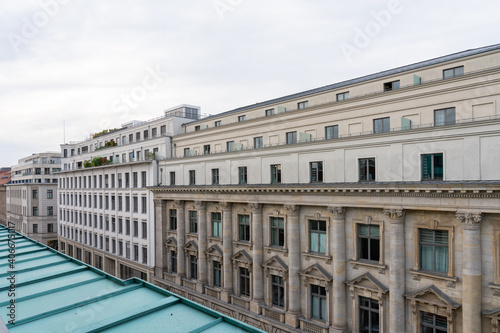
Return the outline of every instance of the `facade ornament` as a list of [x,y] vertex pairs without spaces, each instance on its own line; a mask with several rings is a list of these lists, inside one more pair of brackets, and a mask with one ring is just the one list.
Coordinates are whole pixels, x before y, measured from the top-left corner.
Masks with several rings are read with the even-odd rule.
[[155,205],[156,206],[160,206],[163,200],[159,199],[155,199],[153,200]]
[[345,207],[337,206],[329,206],[328,209],[328,211],[332,213],[335,220],[336,219],[344,219],[345,217],[346,208]]
[[177,207],[181,206],[184,202],[181,200],[174,200],[174,203],[176,207]]
[[391,224],[392,223],[403,223],[405,218],[406,210],[402,209],[384,209],[383,212],[385,215],[389,216]]
[[223,201],[219,202],[219,204],[222,209],[222,210],[226,210],[231,208],[232,207],[232,203]]
[[464,230],[480,230],[480,225],[482,221],[483,217],[482,213],[475,214],[471,213],[465,213],[457,212],[456,214],[456,218],[461,222]]
[[254,213],[256,213],[260,212],[260,209],[261,211],[263,205],[258,203],[249,203],[248,206],[250,210]]
[[288,213],[288,214],[293,215],[298,215],[300,207],[300,206],[292,204],[286,204],[285,203],[284,208]]
[[200,201],[195,201],[195,208],[198,210],[204,210],[206,206],[206,202]]

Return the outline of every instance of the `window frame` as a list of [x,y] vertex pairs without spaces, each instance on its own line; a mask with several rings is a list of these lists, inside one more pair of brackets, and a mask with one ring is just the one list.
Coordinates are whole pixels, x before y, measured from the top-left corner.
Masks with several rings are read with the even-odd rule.
[[253,148],[255,149],[262,148],[263,146],[263,136],[258,136],[260,137],[254,137],[253,140]]
[[189,170],[189,185],[196,185],[196,170]]
[[[436,109],[434,111],[434,127],[451,125],[455,125],[456,123],[456,107],[450,107],[446,108]],[[437,115],[440,111],[444,113],[444,120],[443,122],[437,121]]]
[[248,184],[248,171],[247,166],[242,166],[238,167],[238,184],[242,185],[247,184]]
[[[328,322],[328,303],[327,305],[328,299],[328,293],[325,286],[314,284],[309,284],[309,293],[310,305],[309,314],[310,318],[319,321],[324,322]],[[319,298],[319,317],[315,317],[313,311],[313,304],[315,298]],[[322,318],[322,300],[324,300],[324,308],[325,306],[324,312],[325,318]],[[324,295],[320,292],[324,289]],[[313,291],[317,288],[318,292]]]
[[212,170],[211,168],[212,180],[212,185],[219,185],[219,168],[213,168]]
[[383,91],[385,92],[399,89],[400,87],[400,80],[396,80],[388,82],[387,82],[383,84]]
[[[271,304],[273,307],[277,307],[283,309],[285,308],[285,298],[286,300],[285,293],[285,280],[283,276],[274,274],[270,274],[271,292]],[[274,278],[278,278],[278,282],[274,282]],[[280,300],[282,300],[282,305],[280,301]]]
[[237,216],[238,230],[238,241],[241,242],[245,242],[250,243],[251,241],[251,228],[250,215],[244,214],[238,214]]
[[[390,117],[383,117],[381,118],[373,119],[373,133],[376,134],[387,133],[391,131],[390,122]],[[377,123],[380,122],[380,128],[378,131],[377,127]]]
[[198,232],[198,212],[195,210],[190,210],[188,211],[189,221],[189,233],[193,234],[197,234]]
[[[363,318],[362,313],[364,312],[368,312],[369,322],[368,332],[381,332],[379,329],[373,330],[372,324],[372,313],[374,313],[378,314],[379,328],[382,326],[380,322],[384,319],[382,318],[381,317],[381,312],[380,301],[372,298],[359,295],[358,298],[359,323],[358,324],[360,328],[363,327],[367,327],[362,325],[362,320]],[[362,305],[362,299],[364,299],[368,300],[369,304],[368,306]],[[377,302],[378,308],[379,309],[372,308],[371,304],[373,303],[371,302]]]
[[[463,66],[458,66],[450,68],[444,69],[442,73],[443,73],[442,79],[448,79],[464,75],[464,66],[462,65]],[[447,73],[450,73],[450,70],[452,74],[447,76]]]
[[176,230],[177,230],[177,222],[178,224],[177,215],[177,209],[169,209],[169,230],[173,231]]
[[238,269],[238,292],[239,292],[238,296],[241,297],[247,298],[251,298],[252,292],[250,268],[244,267],[239,266]]
[[[282,248],[286,248],[286,221],[285,217],[281,216],[269,216],[269,226],[270,230],[269,235],[269,246],[272,247]],[[277,226],[273,226],[273,219],[275,219],[278,221],[278,225]],[[280,218],[283,222],[283,226],[282,228],[279,224],[279,223]],[[281,236],[280,238],[281,234],[283,237],[283,243],[284,244],[280,245]],[[277,244],[273,244],[273,240],[275,237],[277,240]],[[274,232],[278,234],[273,237]],[[282,233],[279,231],[282,230]]]
[[211,236],[213,237],[222,238],[222,213],[220,212],[211,212]]
[[323,183],[324,179],[323,168],[323,161],[312,161],[314,162],[309,162],[309,179],[310,183]]
[[297,103],[297,108],[298,110],[305,109],[309,107],[308,102],[308,100],[304,101],[302,101]]
[[347,92],[337,93],[336,96],[336,100],[337,102],[342,101],[348,100],[349,98],[349,91],[345,91]]
[[270,165],[270,170],[271,174],[270,181],[271,184],[278,184],[282,183],[282,175],[281,164],[274,164]]
[[286,132],[286,144],[296,144],[297,142],[297,131],[293,131],[289,132]]
[[[329,231],[329,219],[322,219],[319,217],[317,217],[321,219],[313,219],[308,218],[307,221],[308,248],[308,252],[311,252],[315,254],[323,255],[327,255],[329,252],[329,247],[328,245],[329,239],[328,235]],[[317,235],[318,240],[317,245],[318,243],[318,248],[312,249],[312,243],[313,233]],[[321,241],[321,234],[325,234],[325,241],[323,245],[325,249],[324,253],[320,250],[322,246]],[[325,226],[324,230],[320,230],[319,225],[320,222],[324,222]],[[313,223],[318,223],[318,229],[312,229]]]
[[[377,177],[375,176],[377,175],[376,158],[374,157],[370,157],[366,158],[358,158],[358,181],[361,182],[376,182]],[[373,161],[373,179],[363,179],[365,178],[369,178],[370,172],[370,167],[371,169],[370,162]],[[365,170],[362,170],[361,162],[365,162]],[[362,172],[367,172],[363,175]]]
[[[421,166],[420,171],[421,175],[420,180],[425,181],[444,180],[445,179],[444,175],[445,167],[444,163],[445,161],[443,152],[439,153],[421,154],[421,160],[420,158]],[[430,156],[431,160],[430,173],[430,177],[424,177],[424,158],[425,158]],[[435,158],[439,157],[440,156],[441,158],[441,166],[442,170],[441,173],[441,177],[437,176],[435,176],[435,172],[436,164]]]
[[[325,140],[338,139],[339,137],[339,126],[337,125],[331,125],[329,126],[325,126]],[[330,134],[331,132],[331,136]]]

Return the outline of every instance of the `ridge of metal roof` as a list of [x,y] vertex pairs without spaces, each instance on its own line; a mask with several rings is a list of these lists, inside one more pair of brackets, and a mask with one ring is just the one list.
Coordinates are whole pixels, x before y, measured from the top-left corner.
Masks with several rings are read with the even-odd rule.
[[137,278],[122,280],[39,243],[0,224],[0,305],[5,311],[0,311],[0,332],[2,328],[2,320],[11,333],[30,332],[57,332],[61,331],[84,332],[224,332],[265,332]]
[[478,48],[461,51],[447,55],[438,57],[407,65],[402,66],[387,70],[332,84],[295,93],[245,106],[220,113],[192,122],[184,124],[185,125],[196,123],[216,118],[230,114],[262,107],[273,104],[287,101],[327,91],[332,90],[359,83],[392,75],[414,70],[421,68],[455,60],[491,51],[500,49],[500,44],[496,44]]

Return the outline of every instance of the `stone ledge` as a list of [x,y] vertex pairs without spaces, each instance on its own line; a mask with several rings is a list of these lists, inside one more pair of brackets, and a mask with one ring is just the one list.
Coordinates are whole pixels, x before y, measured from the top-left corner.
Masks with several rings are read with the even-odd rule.
[[413,279],[419,281],[422,276],[427,278],[447,281],[447,287],[450,288],[454,289],[456,286],[456,282],[458,281],[458,277],[453,276],[453,277],[436,274],[434,274],[431,272],[427,272],[419,270],[415,270],[411,269],[410,268],[409,273],[413,275]]
[[363,266],[371,268],[374,268],[378,270],[379,274],[385,274],[387,267],[387,265],[382,265],[377,263],[377,264],[364,261],[356,260],[350,260],[349,262],[351,265],[352,269],[356,269],[360,268],[357,266]]

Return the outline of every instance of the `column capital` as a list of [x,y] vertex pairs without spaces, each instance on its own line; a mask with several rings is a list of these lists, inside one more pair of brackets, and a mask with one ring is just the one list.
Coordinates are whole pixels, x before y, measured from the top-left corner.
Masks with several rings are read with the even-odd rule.
[[329,206],[328,209],[328,211],[332,213],[335,220],[336,219],[344,219],[345,217],[346,208],[341,206]]
[[263,205],[258,203],[249,203],[248,206],[250,210],[254,213],[258,213],[262,211],[261,210]]
[[456,215],[457,220],[458,220],[463,223],[462,224],[464,230],[480,230],[481,224],[483,218],[483,214],[481,213],[473,214],[475,213],[465,212],[457,212]]
[[400,224],[398,223],[403,223],[405,218],[406,210],[402,209],[384,209],[383,212],[385,215],[389,216],[390,220],[391,223],[395,223]]
[[285,203],[284,208],[288,213],[288,214],[293,215],[298,215],[300,207],[299,205],[291,204],[286,204]]
[[157,207],[161,205],[163,200],[159,199],[155,199],[153,200],[155,205],[156,207],[157,205]]
[[231,202],[221,201],[220,200],[219,204],[222,209],[225,210],[231,209],[232,205],[232,203]]
[[194,205],[197,210],[204,210],[206,206],[206,202],[200,201],[195,201]]

